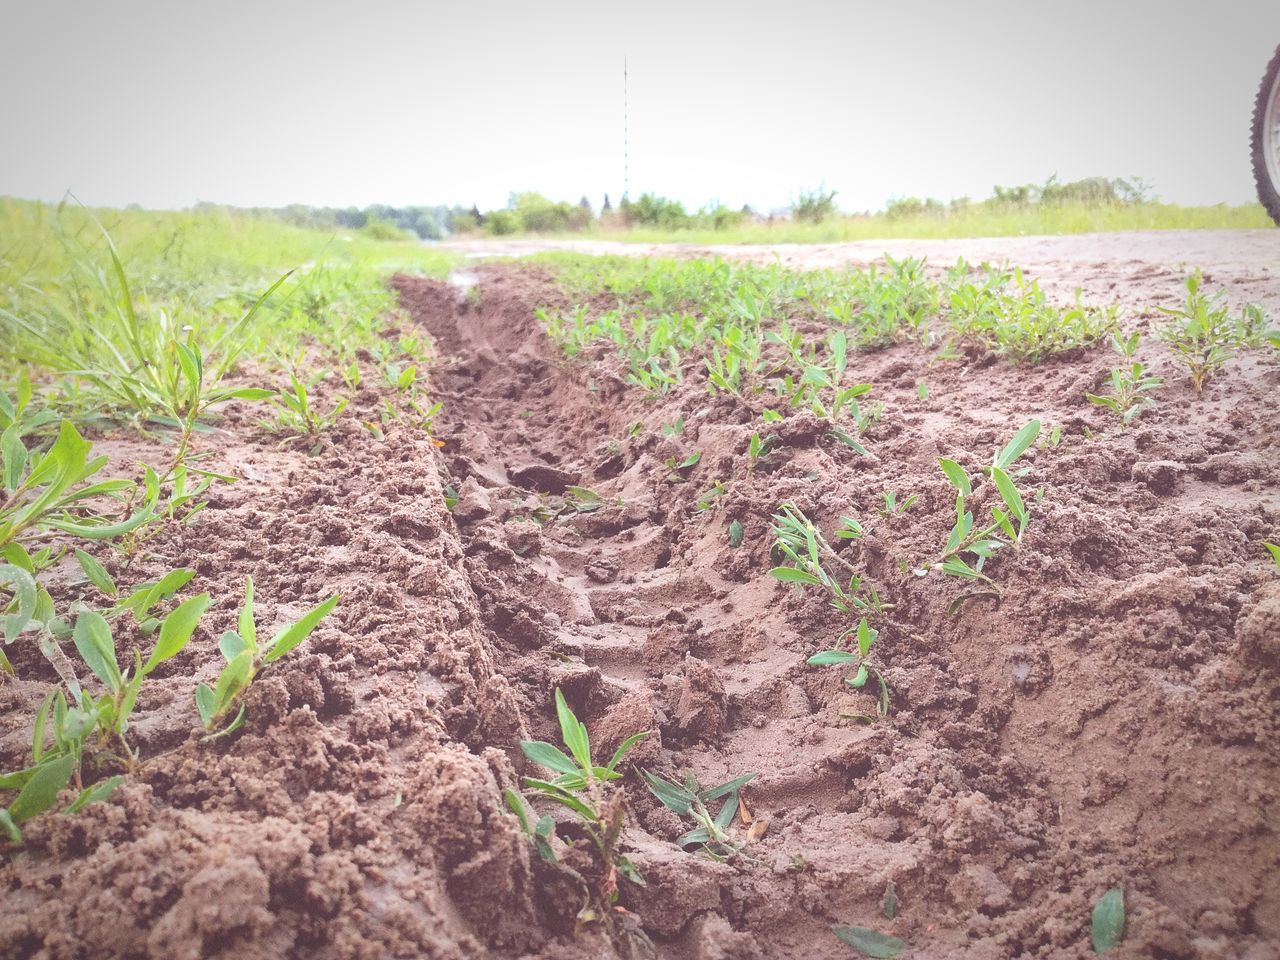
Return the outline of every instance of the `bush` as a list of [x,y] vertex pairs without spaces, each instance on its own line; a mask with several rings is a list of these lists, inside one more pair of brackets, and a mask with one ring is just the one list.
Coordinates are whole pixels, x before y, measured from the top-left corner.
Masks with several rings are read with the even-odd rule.
[[802,192],[792,206],[794,218],[802,222],[820,223],[834,213],[834,199],[837,191],[827,191],[822,186],[812,192]]
[[697,217],[698,221],[707,225],[716,230],[728,230],[740,226],[749,215],[749,208],[745,207],[740,210],[734,210],[722,204],[718,203],[700,211]]
[[410,231],[402,229],[391,223],[373,216],[370,216],[364,226],[358,229],[359,234],[368,239],[382,241],[403,241],[416,239],[415,235]]
[[920,216],[939,216],[945,213],[946,209],[944,204],[933,198],[920,199],[916,197],[894,198],[888,202],[886,209],[886,217],[890,220],[896,220],[907,219]]
[[646,193],[634,202],[624,201],[623,211],[629,223],[635,223],[665,228],[678,228],[690,226],[690,217],[680,202]]
[[519,231],[521,227],[520,219],[514,210],[497,210],[489,212],[485,217],[484,222],[485,231],[494,235],[504,235],[513,234]]

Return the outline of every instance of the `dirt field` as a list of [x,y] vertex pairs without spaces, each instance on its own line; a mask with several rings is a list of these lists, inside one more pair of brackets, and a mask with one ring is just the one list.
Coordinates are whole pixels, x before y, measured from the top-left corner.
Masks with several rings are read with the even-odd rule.
[[[861,456],[824,438],[816,418],[800,412],[773,426],[784,444],[766,469],[749,470],[745,450],[766,398],[709,397],[696,377],[656,402],[627,387],[608,351],[567,365],[533,318],[536,305],[568,305],[541,267],[477,266],[478,296],[437,280],[396,279],[408,316],[436,340],[437,437],[401,428],[379,442],[357,422],[377,409],[380,388],[367,383],[315,456],[276,449],[245,410],[206,443],[242,482],[220,487],[199,524],[162,533],[145,565],[112,572],[125,583],[186,563],[216,597],[237,597],[246,573],[256,578],[264,622],[289,620],[336,588],[344,600],[298,655],[251,688],[247,729],[226,741],[173,740],[166,714],[190,710],[191,681],[216,672],[214,644],[195,643],[161,670],[160,696],[140,706],[135,738],[150,760],[109,802],[27,823],[27,853],[0,869],[2,957],[592,958],[628,955],[598,931],[572,932],[578,901],[505,814],[500,791],[533,770],[517,749],[520,739],[557,740],[551,691],[560,686],[603,752],[634,731],[654,730],[632,759],[668,775],[694,769],[705,784],[756,771],[743,800],[768,830],[743,859],[720,864],[671,843],[686,827],[629,776],[630,856],[647,881],[621,894],[663,958],[854,957],[829,931],[833,923],[869,926],[903,938],[916,958],[1089,958],[1089,910],[1108,887],[1124,885],[1130,925],[1115,958],[1280,958],[1280,578],[1259,541],[1280,540],[1280,366],[1268,356],[1240,357],[1198,399],[1152,338],[1143,354],[1167,380],[1158,405],[1122,434],[1085,398],[1114,362],[1102,348],[1022,369],[976,353],[942,364],[916,343],[854,357],[854,369],[886,407]],[[1147,329],[1159,304],[1180,301],[1183,263],[1280,315],[1280,232],[787,247],[782,262],[810,267],[912,252],[936,264],[1006,258],[1033,271],[1052,293],[1121,302],[1126,326]],[[791,499],[828,530],[844,513],[862,518],[869,534],[844,552],[891,600],[876,650],[893,694],[890,715],[867,725],[840,718],[871,703],[832,670],[805,666],[845,623],[823,600],[769,579],[770,514]],[[995,561],[1003,597],[971,600],[949,616],[956,582],[909,572],[945,538],[955,503],[937,457],[976,467],[1031,417],[1061,428],[1061,443],[1029,450],[1030,484],[1045,488],[1021,549]],[[36,650],[10,649],[20,680],[0,686],[0,711],[27,714],[56,676]],[[597,492],[604,508],[535,522],[571,484]],[[31,733],[5,727],[0,765],[19,765]],[[878,517],[883,490],[920,497],[905,514]],[[664,461],[696,448],[703,456],[681,484]],[[214,638],[235,619],[231,602],[216,607],[204,632]],[[136,441],[105,439],[123,470],[137,456]],[[695,502],[718,479],[729,489],[709,510]],[[881,908],[891,881],[901,904],[894,921]],[[684,433],[664,438],[659,426],[684,417]],[[727,534],[735,519],[745,531],[736,549]]]

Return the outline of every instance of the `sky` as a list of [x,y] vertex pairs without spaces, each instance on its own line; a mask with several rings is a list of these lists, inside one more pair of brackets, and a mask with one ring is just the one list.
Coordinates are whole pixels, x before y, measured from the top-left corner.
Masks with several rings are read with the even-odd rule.
[[1252,98],[1280,35],[1278,0],[1018,2],[655,0],[644,2],[350,2],[271,0],[207,2],[0,0],[0,194],[57,201],[69,190],[88,205],[183,207],[202,200],[248,206],[476,203],[482,210],[504,206],[511,191],[535,190],[557,200],[619,198],[623,190],[623,61],[628,65],[629,191],[674,197],[693,209],[710,201],[769,210],[825,183],[845,211],[880,209],[893,197],[987,197],[993,186],[1092,176],[1142,176],[1167,201],[1194,204],[1249,202],[1254,196],[1247,150]]

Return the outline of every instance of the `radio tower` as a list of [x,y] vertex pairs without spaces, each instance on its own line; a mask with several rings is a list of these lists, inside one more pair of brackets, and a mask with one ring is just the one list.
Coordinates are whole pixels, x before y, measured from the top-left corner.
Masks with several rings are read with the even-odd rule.
[[628,82],[627,61],[624,55],[624,100],[623,149],[624,183],[623,200],[627,200],[629,195],[629,151],[628,128],[629,109],[628,98]]

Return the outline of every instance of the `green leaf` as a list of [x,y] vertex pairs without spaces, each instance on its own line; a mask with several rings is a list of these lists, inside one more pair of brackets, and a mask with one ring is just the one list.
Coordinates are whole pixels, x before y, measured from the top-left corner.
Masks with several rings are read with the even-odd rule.
[[225,631],[219,639],[218,647],[224,658],[228,662],[244,651],[254,649],[246,643],[239,633],[235,631]]
[[117,595],[117,588],[113,580],[99,561],[79,548],[75,549],[75,555],[87,579],[104,594],[114,599]]
[[15,424],[4,430],[0,437],[0,464],[3,470],[1,479],[5,490],[14,491],[19,487],[28,461],[28,452],[22,441],[19,425]]
[[149,674],[161,663],[171,658],[183,649],[193,633],[201,617],[209,605],[211,599],[209,593],[202,593],[185,601],[166,617],[161,626],[157,643],[150,657],[142,669],[140,675],[145,676]]
[[248,648],[256,650],[257,643],[256,636],[256,627],[254,617],[254,584],[251,576],[246,576],[245,591],[245,598],[238,617],[238,635],[244,641]]
[[121,692],[123,685],[110,626],[102,615],[94,611],[86,611],[78,616],[74,627],[73,638],[76,647],[86,664],[105,686],[114,693]]
[[844,431],[837,428],[830,429],[830,435],[837,440],[852,449],[858,454],[864,456],[868,456],[869,454],[865,447],[854,438]]
[[1280,546],[1269,542],[1264,541],[1263,544],[1270,553],[1278,568],[1280,568]]
[[774,567],[768,573],[779,581],[821,586],[824,582],[814,575],[802,570],[791,567]]
[[866,619],[862,618],[859,622],[857,629],[857,641],[860,653],[864,658],[868,655],[871,645],[875,642],[878,632],[870,627]]
[[276,396],[277,392],[269,389],[245,387],[246,388],[234,388],[216,391],[208,398],[207,403],[211,404],[231,399],[252,400],[262,400]]
[[20,790],[40,768],[39,764],[16,771],[0,775],[0,790]]
[[666,807],[676,813],[683,816],[688,814],[693,803],[697,799],[693,793],[681,786],[640,768],[640,775],[656,798]]
[[899,938],[862,927],[834,925],[832,931],[838,939],[857,950],[865,956],[879,960],[896,957],[906,948],[906,944]]
[[729,542],[731,547],[736,548],[740,546],[743,541],[744,535],[744,529],[742,524],[738,520],[734,520],[729,524],[728,533]]
[[609,771],[613,771],[633,746],[647,738],[650,732],[644,731],[632,735],[623,740],[612,756],[606,768]]
[[213,689],[203,682],[197,685],[195,693],[195,703],[204,728],[208,729],[214,717],[216,710],[216,702]]
[[943,458],[938,461],[940,467],[953,486],[965,497],[971,495],[972,490],[969,478],[965,471],[955,461]]
[[1003,500],[1010,510],[1012,515],[1021,522],[1025,521],[1027,514],[1022,498],[1012,480],[1004,470],[995,466],[990,473]]
[[[550,844],[550,838],[553,834],[555,823],[553,818],[549,815],[543,815],[538,821],[531,835],[536,849],[543,860],[549,863],[556,863],[557,859],[553,849]],[[621,871],[621,863],[618,867]]]
[[8,810],[0,807],[0,832],[4,833],[12,843],[19,845],[23,843],[23,838],[20,830],[13,820]]
[[28,625],[36,614],[37,604],[39,598],[36,581],[30,573],[13,563],[0,564],[0,583],[10,587],[14,593],[16,602],[16,610],[4,616],[4,643],[11,643]]
[[139,605],[136,609],[144,613],[157,603],[172,596],[194,577],[196,571],[185,568],[178,568],[167,573],[158,581],[148,589],[146,593],[140,598]]
[[699,793],[698,796],[704,803],[708,803],[727,795],[735,793],[743,786],[757,777],[758,773],[749,773],[713,787]]
[[532,831],[530,827],[527,813],[522,799],[514,789],[508,787],[504,791],[504,800],[507,807],[517,818],[523,832],[531,835]]
[[1100,954],[1118,945],[1123,939],[1126,920],[1123,889],[1118,886],[1109,890],[1098,900],[1093,909],[1091,926],[1092,942],[1095,953]]
[[69,754],[40,764],[9,807],[8,812],[14,823],[19,824],[51,808],[56,801],[58,792],[68,784],[75,767],[75,757]]
[[1014,462],[1034,443],[1038,436],[1041,428],[1040,420],[1032,420],[1018,431],[1002,451],[997,455],[994,466],[1000,468],[1006,468]]
[[592,767],[587,729],[576,717],[568,706],[561,690],[557,688],[555,692],[555,705],[563,741],[584,771]]
[[315,607],[296,622],[280,632],[272,640],[268,651],[263,659],[263,663],[270,663],[278,659],[304,641],[313,631],[320,621],[332,611],[339,601],[339,596],[335,594]]
[[865,685],[869,675],[867,667],[865,663],[860,665],[854,677],[845,679],[848,685],[855,688],[860,688]]
[[240,693],[251,683],[254,673],[254,658],[252,652],[246,650],[231,660],[220,673],[214,691],[215,710],[214,717],[223,713]]
[[533,762],[539,765],[558,772],[572,774],[581,772],[578,765],[568,756],[552,744],[540,741],[522,741],[520,745],[523,753]]
[[847,651],[837,650],[826,650],[815,654],[806,661],[809,666],[821,666],[842,664],[860,660],[858,656]]
[[1017,540],[1018,536],[1007,515],[997,507],[992,506],[992,512],[993,516],[1002,529],[1011,540]]
[[62,811],[67,814],[74,814],[88,804],[105,800],[109,798],[124,779],[122,775],[116,775],[89,787],[81,791],[73,801]]
[[523,781],[526,787],[538,790],[543,796],[572,810],[590,824],[598,818],[596,812],[585,802],[572,793],[553,783],[533,778],[525,777]]
[[943,563],[941,568],[943,572],[949,575],[972,579],[976,579],[982,576],[973,569],[962,559],[958,557],[950,557]]

